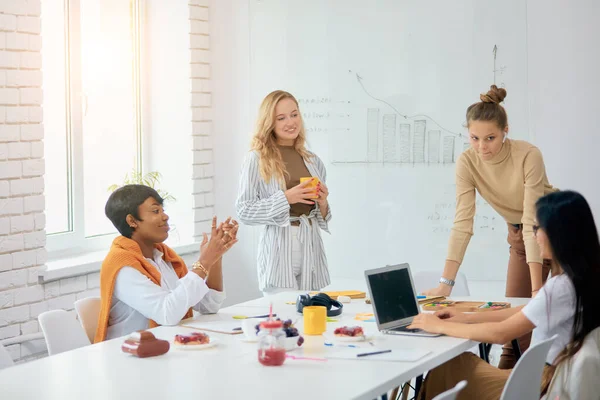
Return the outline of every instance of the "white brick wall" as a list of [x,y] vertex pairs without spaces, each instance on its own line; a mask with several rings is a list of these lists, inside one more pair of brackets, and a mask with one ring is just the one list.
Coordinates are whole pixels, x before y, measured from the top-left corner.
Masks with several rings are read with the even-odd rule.
[[195,221],[194,232],[197,238],[210,229],[210,221],[214,214],[213,178],[214,174],[213,164],[212,139],[213,132],[212,125],[213,114],[212,107],[211,63],[209,22],[210,10],[210,0],[189,0],[190,16],[190,54],[191,66],[190,70],[191,86],[191,97],[193,133],[192,148],[194,153],[193,162],[194,223]]
[[[45,232],[44,163],[41,54],[42,44],[40,33],[41,0],[0,0],[0,340],[39,332],[37,317],[44,312],[58,307],[72,312],[76,299],[99,295],[99,272],[42,284],[38,284],[38,272],[46,263]],[[211,0],[189,0],[190,66],[190,104],[192,108],[193,158],[194,231],[197,238],[209,230],[214,210],[212,100],[211,63],[209,21]],[[24,361],[46,355],[44,340],[36,340],[6,347],[16,361]]]
[[[42,99],[42,86],[40,20],[41,0],[0,0],[0,340],[33,333],[39,332],[38,315],[53,308],[72,310],[76,299],[98,294],[99,280],[98,274],[70,278],[42,285],[38,284],[38,272],[46,262],[45,235],[44,161]],[[8,346],[9,352],[16,361],[32,359],[45,354],[45,344],[42,339]]]

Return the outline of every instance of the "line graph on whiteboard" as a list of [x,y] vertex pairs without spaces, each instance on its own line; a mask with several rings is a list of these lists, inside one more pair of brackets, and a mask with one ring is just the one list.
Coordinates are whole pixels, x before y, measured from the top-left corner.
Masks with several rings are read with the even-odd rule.
[[[374,101],[378,106],[365,108],[366,124],[364,128],[366,135],[366,153],[362,159],[339,160],[334,158],[333,164],[371,164],[406,165],[439,165],[455,163],[457,151],[462,152],[469,148],[468,136],[459,132],[459,129],[447,128],[425,113],[410,115],[401,112],[391,103],[375,95],[368,89],[364,79],[359,73],[348,69],[348,73],[354,75],[358,84],[365,95]],[[495,44],[493,50],[493,81],[495,85],[498,78],[504,74],[506,66],[497,66],[497,60],[498,48]],[[504,82],[500,82],[500,86],[504,87]]]
[[354,75],[364,94],[382,106],[366,108],[366,153],[364,158],[355,160],[333,160],[333,164],[375,164],[410,165],[421,164],[426,165],[449,164],[456,162],[456,146],[462,142],[462,150],[468,148],[468,142],[466,136],[454,130],[445,127],[426,114],[422,113],[411,115],[403,114],[393,105],[371,93],[367,88],[361,75],[349,69],[349,73]]

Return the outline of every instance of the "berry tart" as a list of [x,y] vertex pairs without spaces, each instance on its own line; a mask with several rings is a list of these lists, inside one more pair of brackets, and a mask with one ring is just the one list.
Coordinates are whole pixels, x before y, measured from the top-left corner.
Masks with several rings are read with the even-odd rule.
[[335,329],[334,334],[337,337],[364,337],[364,332],[362,327],[358,326],[349,327],[347,326],[342,326],[344,327],[339,327]]
[[210,343],[210,338],[207,334],[199,332],[194,332],[188,335],[180,335],[182,334],[175,335],[174,344],[178,346],[190,346],[205,345]]

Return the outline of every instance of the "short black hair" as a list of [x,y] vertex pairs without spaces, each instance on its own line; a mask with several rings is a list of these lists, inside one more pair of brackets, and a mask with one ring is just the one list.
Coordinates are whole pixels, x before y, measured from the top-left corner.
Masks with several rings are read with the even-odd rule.
[[113,192],[109,197],[105,206],[105,214],[111,221],[120,234],[128,238],[132,238],[133,230],[126,221],[126,217],[130,214],[137,220],[142,220],[139,216],[139,206],[145,202],[150,197],[154,198],[158,203],[162,205],[164,201],[155,189],[148,186],[136,184],[132,184],[122,186]]

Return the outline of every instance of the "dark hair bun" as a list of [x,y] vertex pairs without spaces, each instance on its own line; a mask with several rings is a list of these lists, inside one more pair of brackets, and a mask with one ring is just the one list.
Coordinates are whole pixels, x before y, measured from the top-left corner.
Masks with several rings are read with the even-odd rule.
[[485,94],[480,94],[480,100],[485,103],[494,103],[498,104],[504,101],[507,94],[506,90],[502,88],[498,88],[496,85],[492,85],[489,91]]

